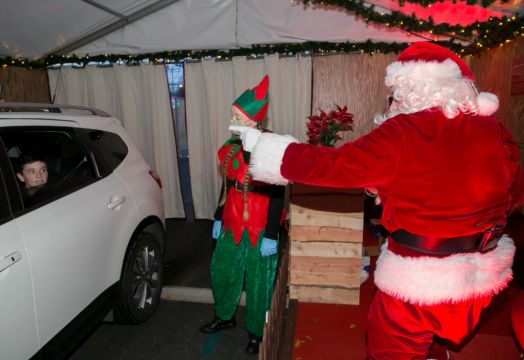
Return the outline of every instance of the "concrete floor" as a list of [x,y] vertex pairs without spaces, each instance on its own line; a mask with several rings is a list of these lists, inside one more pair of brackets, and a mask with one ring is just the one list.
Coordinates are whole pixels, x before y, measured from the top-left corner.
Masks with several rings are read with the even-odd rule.
[[247,332],[243,329],[244,307],[239,307],[237,314],[237,327],[209,335],[201,333],[197,330],[202,324],[213,317],[213,304],[208,304],[172,301],[161,301],[158,309],[150,320],[143,324],[135,325],[101,324],[71,356],[71,360],[159,360],[173,359],[180,360],[214,359],[219,360],[255,360],[258,356],[245,353],[245,347],[247,343]]
[[[162,300],[157,311],[148,322],[138,325],[120,325],[112,323],[104,323],[97,327],[85,341],[75,351],[69,359],[76,360],[110,360],[167,359],[186,360],[205,359],[227,360],[257,359],[255,355],[244,353],[247,342],[247,332],[243,329],[244,307],[240,305],[237,312],[237,327],[215,334],[202,334],[198,330],[201,325],[214,317],[213,303],[204,303]],[[215,242],[211,237],[212,221],[203,220],[191,221],[167,219],[167,232],[168,236],[165,256],[164,283],[167,288],[197,288],[204,291],[210,287],[209,265]]]

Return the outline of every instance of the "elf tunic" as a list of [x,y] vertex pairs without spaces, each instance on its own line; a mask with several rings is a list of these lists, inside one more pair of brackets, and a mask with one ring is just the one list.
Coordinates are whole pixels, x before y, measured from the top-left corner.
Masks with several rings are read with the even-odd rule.
[[277,263],[277,255],[263,257],[260,252],[262,237],[277,240],[283,208],[284,187],[265,184],[254,181],[247,176],[249,157],[249,153],[243,151],[240,140],[234,135],[221,148],[218,153],[221,169],[226,169],[224,184],[226,196],[225,203],[217,208],[214,219],[222,221],[222,229],[218,238],[211,265],[211,276],[216,316],[223,320],[230,320],[235,314],[245,277],[246,305],[246,315],[245,326],[248,331],[258,336],[262,336],[266,312],[270,306]]
[[[401,229],[426,237],[451,238],[482,232],[497,224],[503,224],[509,212],[524,201],[524,176],[519,163],[517,146],[510,134],[495,117],[461,114],[450,120],[437,109],[429,109],[411,114],[401,114],[389,119],[376,129],[353,142],[349,142],[335,149],[296,143],[284,137],[262,135],[252,152],[251,170],[255,178],[281,184],[286,180],[319,186],[338,187],[376,187],[383,202],[382,224],[391,232]],[[485,253],[473,252],[446,255],[429,255],[403,246],[389,238],[379,257],[375,274],[375,282],[379,290],[371,306],[368,321],[369,357],[379,359],[424,359],[434,334],[459,342],[473,329],[483,308],[488,305],[492,296],[505,288],[512,277],[511,267],[515,248],[511,239],[503,237],[494,250]]]

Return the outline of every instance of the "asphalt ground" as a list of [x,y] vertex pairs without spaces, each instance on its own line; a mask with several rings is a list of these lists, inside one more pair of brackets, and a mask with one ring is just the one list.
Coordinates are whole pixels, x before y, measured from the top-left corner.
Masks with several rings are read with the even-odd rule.
[[93,332],[76,350],[69,359],[74,360],[138,360],[143,359],[154,360],[159,359],[194,360],[205,359],[226,360],[253,360],[259,358],[255,355],[244,353],[248,339],[246,331],[243,327],[244,315],[244,306],[239,306],[236,317],[237,323],[236,327],[212,334],[203,334],[198,331],[199,327],[213,318],[213,304],[162,300],[155,314],[145,323],[137,325],[120,325],[113,323],[102,323]]

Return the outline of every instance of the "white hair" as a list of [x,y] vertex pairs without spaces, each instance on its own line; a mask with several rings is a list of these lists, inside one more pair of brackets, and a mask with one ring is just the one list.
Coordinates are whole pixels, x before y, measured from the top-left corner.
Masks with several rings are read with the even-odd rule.
[[475,87],[473,81],[465,77],[445,77],[437,78],[428,76],[424,79],[417,78],[416,81],[411,77],[404,74],[396,74],[385,78],[385,85],[392,89],[393,99],[397,105],[396,110],[389,110],[383,114],[377,114],[374,119],[375,123],[380,124],[392,117],[401,113],[406,114],[415,113],[427,109],[436,107],[440,109],[446,117],[451,119],[457,116],[459,112],[475,114],[479,113],[479,106],[477,100],[478,92]]

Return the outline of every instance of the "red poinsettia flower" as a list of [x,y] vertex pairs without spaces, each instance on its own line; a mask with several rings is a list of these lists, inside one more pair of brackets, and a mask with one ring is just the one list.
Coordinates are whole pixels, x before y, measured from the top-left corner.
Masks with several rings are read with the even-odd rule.
[[314,144],[318,144],[332,148],[337,140],[342,139],[338,133],[341,131],[353,130],[353,114],[348,113],[347,106],[341,107],[336,104],[336,109],[328,113],[320,109],[320,115],[309,115],[307,124],[309,143]]

